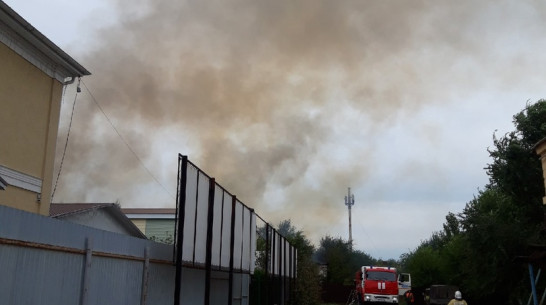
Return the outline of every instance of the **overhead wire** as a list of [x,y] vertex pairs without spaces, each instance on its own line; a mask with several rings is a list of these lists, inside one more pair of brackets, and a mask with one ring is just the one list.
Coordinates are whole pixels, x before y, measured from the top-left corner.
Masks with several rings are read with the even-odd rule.
[[[54,197],[57,187],[59,179],[61,174],[68,145],[73,118],[78,94],[81,90],[80,89],[80,85],[81,77],[78,78],[78,83],[76,92],[73,103],[72,108],[67,134],[64,148],[60,163],[59,169],[54,186],[51,196],[51,201],[53,202]],[[63,89],[62,99],[64,102],[64,99],[66,91],[66,87],[65,85]]]
[[371,237],[367,232],[368,231],[366,231],[362,229],[362,230],[364,233],[368,238],[373,248],[376,252],[377,253],[379,253],[379,251],[375,244],[374,240]]
[[152,173],[146,166],[141,159],[115,126],[103,109],[100,105],[97,100],[83,80],[81,82],[90,96],[93,101],[99,109],[118,136],[133,155],[137,159],[140,164],[146,171],[155,181],[158,184],[162,187],[171,198],[175,199],[175,197]]

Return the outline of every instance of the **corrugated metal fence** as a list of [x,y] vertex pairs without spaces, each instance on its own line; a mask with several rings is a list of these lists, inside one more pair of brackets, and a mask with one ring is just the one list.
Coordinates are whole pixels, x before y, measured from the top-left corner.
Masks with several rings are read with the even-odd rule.
[[[41,304],[70,305],[109,304],[135,304],[172,305],[174,301],[176,267],[173,262],[173,246],[83,226],[6,207],[0,206],[0,305]],[[183,297],[179,304],[204,304],[205,288],[205,270],[184,267],[181,273],[180,295]],[[212,271],[209,283],[215,293],[210,297],[211,304],[227,304],[229,277],[228,272]],[[237,300],[248,299],[249,274],[234,273],[232,281],[234,284],[232,297]]]
[[172,264],[172,247],[146,240],[95,229],[6,207],[0,205],[0,304],[53,304],[64,305],[83,304],[172,304],[173,289],[174,271]]
[[225,304],[231,305],[264,304],[260,299],[265,296],[267,304],[286,304],[290,302],[291,292],[296,274],[296,249],[267,223],[266,233],[266,274],[269,279],[264,290],[265,294],[252,300],[250,293],[251,278],[255,268],[256,240],[256,213],[243,204],[185,158],[181,158],[179,180],[176,246],[169,245],[97,229],[34,214],[0,205],[0,305],[41,304],[69,305],[140,304],[166,305]]

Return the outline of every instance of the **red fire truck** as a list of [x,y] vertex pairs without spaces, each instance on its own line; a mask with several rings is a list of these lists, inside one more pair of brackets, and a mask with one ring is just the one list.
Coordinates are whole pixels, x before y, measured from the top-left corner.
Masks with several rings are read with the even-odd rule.
[[398,303],[398,288],[397,273],[395,268],[391,267],[363,266],[356,272],[355,277],[356,293],[359,304],[372,303]]

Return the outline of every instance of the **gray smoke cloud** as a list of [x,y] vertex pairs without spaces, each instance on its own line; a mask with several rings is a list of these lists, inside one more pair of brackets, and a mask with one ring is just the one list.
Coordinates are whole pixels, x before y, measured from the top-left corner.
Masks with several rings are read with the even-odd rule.
[[[293,0],[267,1],[233,0],[182,1],[162,0],[151,1],[117,0],[118,22],[97,32],[93,46],[81,61],[94,75],[83,79],[120,133],[150,170],[170,192],[170,196],[149,177],[133,154],[123,145],[89,95],[84,92],[78,101],[73,130],[56,201],[120,201],[123,206],[150,206],[165,207],[174,205],[177,153],[187,154],[191,160],[244,202],[272,222],[289,218],[307,231],[324,233],[323,223],[338,223],[347,216],[342,201],[348,187],[369,183],[374,178],[374,146],[383,141],[382,132],[392,124],[411,124],[413,114],[423,109],[466,99],[467,94],[463,91],[510,81],[496,76],[505,65],[498,62],[525,60],[519,52],[499,52],[493,46],[508,42],[524,28],[536,32],[539,28],[525,28],[539,17],[533,13],[544,5],[528,1],[514,3],[494,1],[361,1]],[[432,143],[439,140],[432,126],[419,136]],[[416,168],[399,172],[410,179]]]

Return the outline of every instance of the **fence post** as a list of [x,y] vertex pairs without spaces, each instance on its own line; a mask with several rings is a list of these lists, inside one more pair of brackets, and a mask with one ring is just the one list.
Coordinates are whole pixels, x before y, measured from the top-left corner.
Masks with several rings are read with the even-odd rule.
[[181,282],[182,272],[182,256],[184,236],[183,231],[184,227],[185,213],[186,195],[187,173],[187,166],[188,160],[187,156],[179,155],[179,165],[177,196],[177,209],[176,222],[177,226],[175,231],[176,237],[175,251],[176,255],[175,260],[176,265],[174,294],[174,305],[179,305],[180,303]]
[[278,304],[278,289],[277,284],[278,286],[276,275],[277,271],[275,267],[278,265],[277,258],[277,234],[276,230],[272,228],[272,248],[271,259],[272,269],[271,267],[272,273],[271,287],[273,288],[272,295],[270,298],[270,304]]
[[281,278],[280,276],[281,288],[281,304],[286,304],[286,267],[286,247],[287,241],[283,236],[282,240],[281,247],[280,266],[280,270]]
[[289,268],[288,273],[288,279],[289,293],[288,298],[289,302],[292,302],[293,298],[293,288],[292,275],[293,269],[292,271],[293,265],[292,267],[292,262],[293,256],[292,258],[293,246],[291,245],[289,245],[289,249],[288,258],[289,259],[288,264]]
[[265,293],[266,304],[270,304],[269,291],[270,293],[270,275],[269,271],[270,265],[270,253],[272,246],[271,248],[270,242],[271,244],[270,231],[270,227],[269,223],[266,223],[266,235],[265,264],[265,290],[264,295]]
[[146,303],[147,294],[148,290],[149,268],[149,248],[150,247],[146,246],[144,252],[144,257],[143,276],[142,280],[141,297],[141,305],[145,305]]
[[88,303],[88,296],[89,282],[91,265],[92,255],[92,249],[91,251],[92,243],[91,238],[87,237],[89,238],[86,238],[86,242],[85,263],[83,273],[83,280],[81,294],[81,305],[87,305]]
[[244,284],[243,286],[244,280],[243,270],[244,266],[243,267],[244,250],[243,252],[245,242],[244,241],[244,237],[245,217],[244,218],[245,213],[245,209],[244,206],[241,210],[241,216],[240,214],[242,227],[241,228],[241,237],[240,254],[241,252],[239,264],[240,268],[240,274],[239,278],[240,286],[239,284],[240,290],[239,288],[240,302],[242,304],[244,304]]
[[232,305],[233,297],[233,273],[234,257],[233,259],[234,253],[234,245],[235,223],[235,215],[236,203],[237,201],[236,196],[233,195],[232,198],[231,222],[231,228],[230,243],[230,250],[229,273],[229,279],[228,290],[229,288],[228,297],[228,305]]
[[216,183],[214,178],[210,178],[209,181],[208,204],[207,232],[206,249],[206,258],[205,285],[205,305],[209,305],[210,303],[211,272],[212,266],[212,242],[213,232],[214,210],[214,203],[215,187]]

